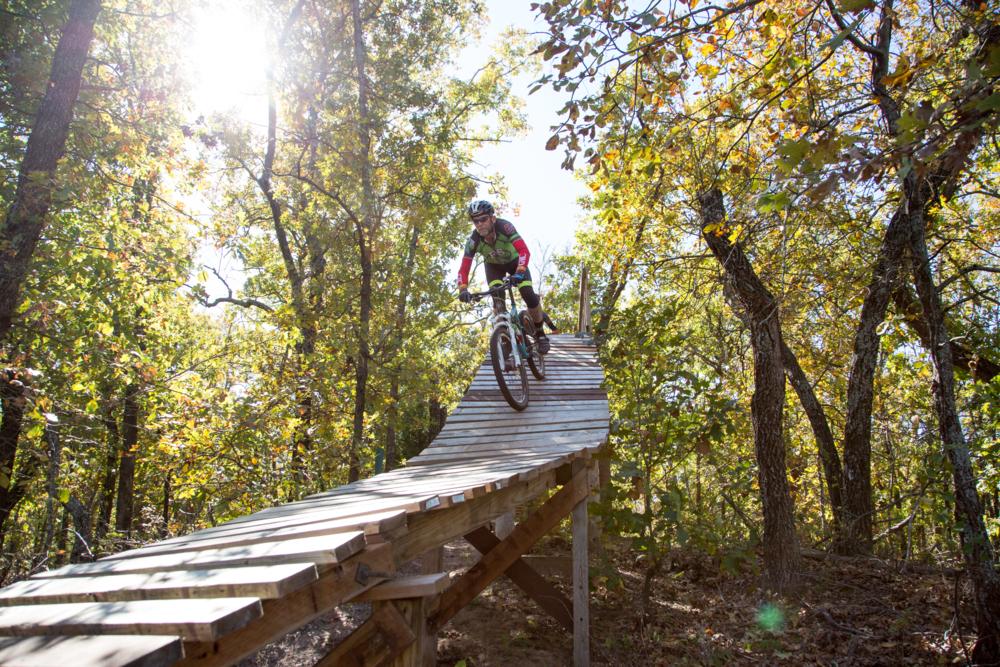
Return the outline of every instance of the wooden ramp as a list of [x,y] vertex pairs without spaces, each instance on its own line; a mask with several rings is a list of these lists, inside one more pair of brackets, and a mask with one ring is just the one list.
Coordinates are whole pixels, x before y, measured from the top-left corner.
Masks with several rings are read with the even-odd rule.
[[[45,572],[0,590],[0,666],[163,665],[229,665],[346,601],[373,600],[373,617],[317,665],[427,664],[433,656],[434,632],[498,576],[506,574],[566,626],[580,626],[581,617],[571,613],[572,604],[526,565],[519,557],[572,510],[576,537],[595,475],[592,456],[607,442],[609,413],[601,369],[592,346],[572,336],[553,336],[544,383],[532,379],[530,407],[519,414],[508,407],[498,392],[488,360],[477,373],[465,397],[434,441],[405,467],[203,530],[98,560]],[[396,568],[463,535],[485,555],[475,567],[456,579],[431,571],[422,577],[397,577]],[[562,487],[503,540],[489,530],[489,522],[557,487]]]

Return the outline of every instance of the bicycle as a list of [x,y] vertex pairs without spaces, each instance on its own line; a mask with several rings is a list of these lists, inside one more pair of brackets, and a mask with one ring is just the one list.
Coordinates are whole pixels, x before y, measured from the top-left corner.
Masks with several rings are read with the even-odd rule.
[[[505,277],[502,282],[485,291],[469,294],[473,301],[478,301],[488,296],[493,297],[493,310],[490,320],[492,331],[490,338],[490,352],[491,362],[499,389],[509,405],[516,410],[521,411],[527,408],[529,401],[529,388],[526,367],[530,367],[533,376],[539,380],[545,380],[545,355],[540,353],[534,341],[535,330],[533,322],[527,311],[517,311],[513,283],[509,277]],[[509,293],[511,307],[507,311],[507,297]]]

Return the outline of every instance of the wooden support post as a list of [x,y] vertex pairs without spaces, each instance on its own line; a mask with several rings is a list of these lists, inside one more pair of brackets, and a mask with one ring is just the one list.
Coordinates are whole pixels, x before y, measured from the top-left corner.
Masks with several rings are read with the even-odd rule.
[[440,628],[493,581],[504,572],[539,539],[552,528],[578,504],[586,499],[589,493],[589,471],[583,467],[569,482],[530,517],[518,525],[507,539],[484,555],[480,561],[455,581],[442,595],[438,609],[430,621],[433,628]]
[[403,654],[404,650],[415,642],[416,637],[404,613],[390,602],[375,604],[371,617],[361,625],[322,659],[316,663],[314,667],[370,667],[387,664],[395,657]]
[[407,621],[415,639],[391,664],[395,667],[434,667],[436,663],[437,635],[428,622],[428,612],[435,598],[430,596],[426,597],[397,600],[390,603],[380,603],[394,605],[402,614]]
[[443,546],[438,546],[428,550],[422,554],[420,558],[421,562],[420,570],[421,574],[434,574],[443,571]]
[[588,547],[588,514],[587,507],[588,499],[584,498],[572,510],[573,591],[574,640],[573,645],[573,667],[589,667],[589,570]]

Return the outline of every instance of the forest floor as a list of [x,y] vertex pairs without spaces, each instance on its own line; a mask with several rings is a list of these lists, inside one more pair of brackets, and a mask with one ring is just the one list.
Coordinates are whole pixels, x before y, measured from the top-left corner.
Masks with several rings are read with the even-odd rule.
[[[643,564],[624,546],[611,546],[600,556],[592,556],[591,659],[593,665],[841,665],[913,665],[966,664],[965,650],[971,651],[973,622],[971,609],[963,603],[956,618],[956,579],[948,570],[923,567],[914,572],[874,559],[804,559],[803,586],[799,595],[779,599],[759,589],[759,573],[749,570],[724,572],[717,559],[683,550],[671,555],[651,583],[646,613],[640,604],[644,582]],[[438,636],[438,667],[477,667],[496,666],[545,667],[571,664],[573,638],[503,576],[454,618]],[[348,605],[269,646],[241,667],[295,667],[311,665],[370,613],[366,605]],[[476,551],[460,541],[445,547],[445,568],[456,573],[476,562]],[[554,537],[535,547],[533,553],[559,557],[570,557],[567,541]],[[545,575],[571,597],[570,582],[565,574],[549,572]],[[968,601],[967,580],[961,580],[958,595]]]

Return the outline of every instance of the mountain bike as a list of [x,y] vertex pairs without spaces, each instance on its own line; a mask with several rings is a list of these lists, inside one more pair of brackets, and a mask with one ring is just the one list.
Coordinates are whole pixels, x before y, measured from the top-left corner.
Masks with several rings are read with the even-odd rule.
[[[523,411],[529,404],[529,388],[526,366],[530,368],[534,377],[539,380],[545,380],[545,356],[539,352],[534,340],[535,331],[533,322],[527,311],[518,311],[514,294],[514,285],[508,276],[485,292],[471,293],[472,300],[478,301],[486,297],[493,297],[493,310],[490,320],[492,330],[490,338],[490,350],[491,364],[500,390],[508,404],[516,410]],[[506,304],[508,294],[510,302],[509,311]]]

